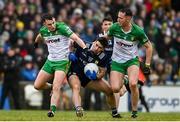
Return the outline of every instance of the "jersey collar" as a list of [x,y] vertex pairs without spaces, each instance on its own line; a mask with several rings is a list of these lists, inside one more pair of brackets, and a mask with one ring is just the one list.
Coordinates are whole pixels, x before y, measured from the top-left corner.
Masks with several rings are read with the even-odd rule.
[[125,32],[122,28],[120,29],[124,32],[123,33],[127,34],[131,32],[132,30],[132,23],[131,26],[130,30]]

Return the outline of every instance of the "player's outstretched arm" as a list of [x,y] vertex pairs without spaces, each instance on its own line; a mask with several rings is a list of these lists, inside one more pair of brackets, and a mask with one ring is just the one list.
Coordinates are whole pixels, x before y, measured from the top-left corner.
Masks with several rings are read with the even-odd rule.
[[86,46],[84,42],[74,33],[69,37],[74,41],[78,44],[78,45],[84,49],[85,47],[86,49]]

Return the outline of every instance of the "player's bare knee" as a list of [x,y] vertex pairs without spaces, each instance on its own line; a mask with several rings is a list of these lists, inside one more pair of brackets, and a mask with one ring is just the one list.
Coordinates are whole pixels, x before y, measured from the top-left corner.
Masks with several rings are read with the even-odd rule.
[[118,93],[120,89],[120,87],[112,87],[113,94],[114,93]]
[[130,84],[129,84],[131,89],[136,89],[137,87],[137,83],[135,82],[130,82]]
[[72,87],[72,89],[76,91],[80,91],[80,86],[78,84],[74,84]]
[[56,87],[58,86],[53,85],[53,92],[59,92],[60,91],[60,87]]

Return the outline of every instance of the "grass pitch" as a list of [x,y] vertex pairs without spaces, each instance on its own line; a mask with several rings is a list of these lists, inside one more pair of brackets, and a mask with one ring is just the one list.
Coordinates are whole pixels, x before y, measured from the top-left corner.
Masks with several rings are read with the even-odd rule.
[[111,116],[111,112],[109,111],[87,111],[85,112],[85,116],[81,118],[77,118],[75,114],[75,111],[57,111],[54,118],[48,118],[47,115],[47,111],[29,110],[25,110],[27,111],[22,110],[18,111],[13,110],[11,111],[0,111],[0,121],[128,121],[151,121],[175,121],[179,120],[180,122],[180,113],[141,113],[137,114],[139,115],[137,119],[133,119],[130,117],[131,113],[122,113],[120,114],[124,117],[122,118],[112,118]]

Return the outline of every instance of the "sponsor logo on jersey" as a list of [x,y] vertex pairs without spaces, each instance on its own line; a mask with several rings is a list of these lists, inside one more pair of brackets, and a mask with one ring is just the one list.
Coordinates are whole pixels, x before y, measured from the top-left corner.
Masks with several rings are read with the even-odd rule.
[[116,42],[118,45],[126,47],[132,47],[134,45],[132,44],[125,44],[119,41],[120,42]]
[[48,43],[53,43],[60,42],[60,39],[58,38],[56,39],[52,39],[45,41]]

